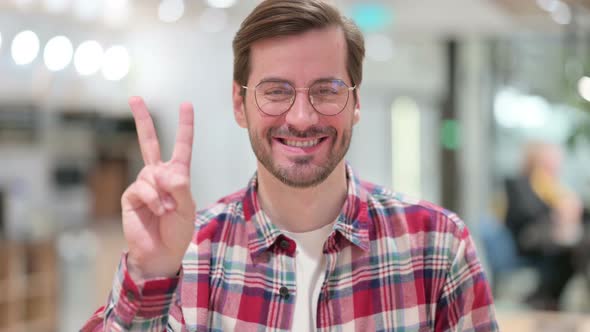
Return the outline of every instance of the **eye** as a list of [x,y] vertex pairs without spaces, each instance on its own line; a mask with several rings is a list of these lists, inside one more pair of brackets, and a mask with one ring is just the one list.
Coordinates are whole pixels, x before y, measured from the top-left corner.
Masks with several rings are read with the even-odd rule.
[[272,88],[264,91],[264,94],[270,96],[276,96],[289,95],[290,93],[289,89],[281,88]]
[[330,95],[337,94],[338,92],[338,90],[332,87],[324,86],[323,86],[319,88],[317,92],[318,93],[321,95]]
[[293,90],[291,86],[287,83],[281,82],[265,82],[260,84],[257,88],[257,94],[261,95],[264,98],[271,101],[282,101],[290,99],[293,95]]
[[312,93],[316,96],[321,97],[325,97],[336,96],[340,94],[341,94],[343,86],[337,81],[330,81],[328,82],[320,82],[313,86],[313,90]]

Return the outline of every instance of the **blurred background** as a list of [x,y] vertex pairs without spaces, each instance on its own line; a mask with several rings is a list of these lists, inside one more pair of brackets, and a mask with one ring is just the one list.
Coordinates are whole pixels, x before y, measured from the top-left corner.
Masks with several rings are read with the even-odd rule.
[[[362,28],[366,39],[367,55],[361,93],[362,115],[347,158],[363,178],[455,210],[468,224],[493,287],[501,327],[505,331],[590,331],[590,244],[589,238],[590,174],[590,0],[404,0],[370,1],[340,0],[334,2]],[[258,0],[1,0],[0,5],[0,331],[76,331],[107,298],[116,265],[125,246],[120,225],[120,196],[143,166],[126,98],[141,94],[152,111],[165,157],[169,156],[176,131],[178,106],[185,100],[193,102],[196,111],[195,146],[192,168],[192,190],[201,209],[219,198],[246,185],[256,166],[246,132],[234,123],[231,104],[232,62],[231,41],[240,23]]]

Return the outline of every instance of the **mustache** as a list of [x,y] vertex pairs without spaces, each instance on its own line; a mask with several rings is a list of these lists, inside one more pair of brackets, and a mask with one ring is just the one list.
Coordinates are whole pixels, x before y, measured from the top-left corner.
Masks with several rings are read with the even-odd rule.
[[284,136],[300,138],[306,138],[322,136],[326,136],[335,135],[337,131],[332,127],[311,127],[303,131],[298,130],[290,125],[271,129],[268,133],[269,138],[273,136]]

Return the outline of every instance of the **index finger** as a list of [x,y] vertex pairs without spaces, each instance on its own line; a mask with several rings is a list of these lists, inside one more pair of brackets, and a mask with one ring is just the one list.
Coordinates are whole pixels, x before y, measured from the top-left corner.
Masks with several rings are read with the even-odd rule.
[[131,108],[135,123],[142,156],[145,164],[150,165],[157,164],[161,160],[159,143],[152,119],[142,98],[140,97],[131,97],[129,100],[129,104]]
[[176,140],[172,156],[173,161],[187,167],[187,170],[190,170],[190,166],[192,155],[194,128],[194,113],[192,103],[185,102],[180,106],[179,123],[179,128],[177,133]]

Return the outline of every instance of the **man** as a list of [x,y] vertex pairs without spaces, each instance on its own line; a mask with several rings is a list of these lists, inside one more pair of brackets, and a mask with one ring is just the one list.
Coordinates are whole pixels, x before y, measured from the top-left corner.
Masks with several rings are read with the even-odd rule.
[[350,143],[353,125],[360,121],[359,87],[362,79],[363,39],[357,27],[331,6],[318,0],[269,0],[261,2],[242,24],[234,40],[234,70],[233,105],[236,122],[248,131],[253,149],[258,159],[257,171],[247,188],[196,214],[188,184],[193,134],[193,113],[190,104],[181,105],[179,130],[171,162],[160,162],[158,141],[147,109],[139,97],[130,101],[146,166],[122,197],[123,227],[129,250],[122,258],[107,306],[98,311],[82,330],[187,331],[493,331],[497,330],[490,291],[466,226],[453,214],[427,203],[409,201],[382,188],[359,180],[343,159]]

